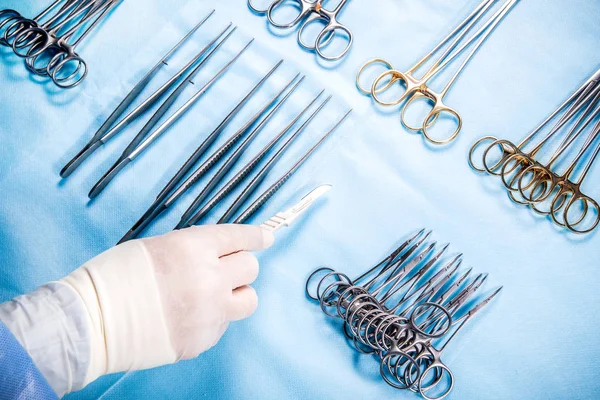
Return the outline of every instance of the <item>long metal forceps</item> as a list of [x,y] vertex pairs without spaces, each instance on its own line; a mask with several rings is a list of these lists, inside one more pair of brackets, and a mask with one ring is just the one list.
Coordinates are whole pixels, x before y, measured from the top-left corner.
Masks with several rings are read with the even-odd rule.
[[[228,172],[232,169],[261,131],[296,90],[303,80],[303,78],[294,84],[294,85],[288,92],[258,124],[250,133],[235,149],[209,181],[184,213],[181,218],[175,229],[179,229],[192,225],[188,222],[196,212],[196,210],[208,197],[213,190],[217,187]],[[298,77],[296,76],[294,80]]]
[[280,60],[246,95],[231,111],[224,119],[207,137],[196,149],[183,165],[160,192],[149,208],[123,237],[119,243],[135,238],[157,217],[167,208],[166,201],[179,184],[199,160],[212,145],[238,113],[268,79],[282,64],[284,60]]
[[[326,133],[287,171],[280,177],[267,189],[245,210],[232,222],[238,224],[243,224],[250,218],[273,197],[294,174],[327,139],[347,118],[351,114],[352,110],[348,110],[344,115],[330,130]],[[238,210],[242,207],[244,202],[253,191],[257,189],[259,185],[273,168],[274,161],[266,164],[263,168],[255,177],[245,190],[232,205],[223,217],[219,221],[219,223],[225,223],[230,221]]]
[[74,163],[77,167],[95,151],[110,140],[115,137],[134,121],[154,105],[176,85],[178,81],[192,69],[206,54],[210,49],[229,28],[233,24],[228,24],[230,25],[210,40],[210,42],[185,65],[175,74],[163,84],[147,98],[107,131],[88,146],[84,147],[76,157],[78,159]]
[[192,83],[191,79],[202,66],[225,42],[235,30],[235,27],[207,56],[171,94],[160,107],[144,127],[127,147],[117,161],[104,175],[96,184],[90,192],[89,197],[92,198],[99,194],[122,169],[141,154],[191,108],[241,56],[252,44],[254,39],[250,40],[244,47],[201,88],[185,103],[158,127],[152,131],[153,128],[167,112],[177,99],[188,83]]
[[[323,90],[305,107],[261,150],[243,167],[209,200],[189,219],[188,224],[193,225],[198,223],[216,206],[231,192],[241,184],[257,167],[260,163],[275,146],[291,131],[294,126],[302,117],[317,101],[324,92]],[[275,156],[270,159],[267,164],[274,162],[273,158],[278,158],[286,149],[302,132],[324,107],[332,96],[328,98],[318,106],[318,107],[308,118],[284,143],[277,151]]]
[[74,170],[78,168],[85,159],[95,148],[93,147],[108,131],[147,86],[156,74],[160,71],[163,66],[168,65],[167,61],[192,35],[214,12],[214,9],[191,30],[167,53],[162,57],[154,67],[149,70],[146,74],[134,87],[121,102],[100,127],[85,146],[64,166],[59,175],[64,178],[68,177]]
[[[216,166],[218,162],[234,149],[238,142],[246,136],[250,136],[254,135],[261,130],[264,125],[275,115],[275,112],[298,87],[299,82],[294,83],[300,74],[298,74],[276,95],[263,107],[241,128],[235,133],[223,144],[206,160],[188,176],[188,178],[176,189],[164,203],[165,208],[173,204],[173,203],[193,186],[205,175]],[[263,115],[270,107],[274,107],[272,111],[263,117]]]

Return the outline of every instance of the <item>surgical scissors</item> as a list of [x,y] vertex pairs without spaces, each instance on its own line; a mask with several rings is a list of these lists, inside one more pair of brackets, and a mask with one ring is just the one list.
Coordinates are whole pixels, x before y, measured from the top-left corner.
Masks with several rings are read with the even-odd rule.
[[[505,140],[500,140],[493,136],[487,136],[483,137],[474,143],[469,153],[469,165],[478,172],[486,172],[493,175],[499,175],[498,172],[502,167],[510,156],[516,152],[521,151],[526,146],[553,120],[561,113],[565,110],[565,113],[542,141],[545,143],[575,114],[595,95],[595,91],[600,83],[600,68],[580,87],[538,126],[525,137],[519,144],[515,145],[509,141]],[[491,142],[485,150],[488,151],[494,148],[499,148],[502,153],[499,161],[488,161],[488,157],[483,157],[483,167],[479,167],[474,161],[474,155],[477,148],[487,142]]]
[[[12,10],[6,10],[1,13],[10,15],[0,23],[0,29],[4,29],[0,44],[11,46],[15,54],[25,59],[26,68],[35,74],[50,77],[53,82],[61,88],[71,88],[80,84],[87,77],[88,67],[84,60],[75,52],[75,48],[108,16],[110,11],[120,4],[122,0],[58,0],[53,3],[33,19],[27,19]],[[60,9],[53,15],[49,14],[58,7]],[[5,27],[11,20],[11,24]]]
[[[595,73],[523,140],[515,146],[511,141],[488,136],[484,137],[475,142],[469,153],[469,163],[473,169],[501,177],[510,199],[518,204],[527,205],[538,214],[549,216],[554,223],[572,232],[582,234],[591,232],[600,223],[600,207],[595,200],[581,192],[581,185],[592,167],[600,150],[596,149],[584,165],[585,157],[593,147],[594,142],[600,134],[600,70]],[[585,142],[561,175],[554,171],[556,165],[565,161],[569,150],[573,148],[578,139],[584,137]],[[549,148],[558,135],[565,136],[546,164],[539,161],[542,151]],[[482,159],[483,166],[476,165],[474,160],[476,149],[484,147]],[[549,124],[558,117],[557,121],[541,139],[534,141]],[[533,146],[529,152],[524,149],[528,146]],[[583,165],[583,170],[575,177]]]
[[[461,253],[447,261],[442,261],[448,245],[435,253],[436,242],[428,243],[430,233],[423,229],[410,237],[387,257],[352,281],[347,275],[329,268],[318,268],[307,278],[306,293],[309,298],[317,301],[325,314],[343,320],[343,331],[360,353],[377,355],[380,360],[380,372],[384,380],[394,388],[411,390],[430,400],[439,400],[447,396],[454,387],[454,377],[451,371],[442,361],[440,356],[461,329],[501,291],[501,287],[476,303],[475,296],[487,278],[487,274],[480,274],[473,278],[469,277],[471,269],[458,276],[462,258]],[[317,278],[316,291],[313,295],[308,287]],[[325,274],[319,280],[316,276]]]
[[[598,121],[591,134],[579,152],[561,175],[556,174],[551,168],[553,163],[557,161],[562,152],[557,152],[551,159],[547,165],[534,164],[527,167],[518,175],[518,187],[521,194],[527,201],[534,211],[544,215],[550,215],[552,219],[557,225],[568,228],[572,232],[584,234],[592,231],[600,222],[600,207],[594,199],[582,193],[581,185],[596,159],[600,150],[600,144],[598,144],[577,179],[572,178],[577,171],[577,167],[600,134],[600,121]],[[554,193],[556,193],[550,203],[549,211],[539,209],[537,204],[543,202]],[[595,217],[585,220],[591,210]],[[573,209],[578,203],[580,207],[580,213]],[[524,185],[523,183],[527,177],[531,179]],[[562,220],[558,218],[562,209]],[[584,222],[584,228],[577,227]],[[577,219],[573,219],[572,215],[578,215]]]
[[[42,37],[46,37],[47,30],[55,29],[57,34],[60,27],[67,26],[77,28],[86,22],[82,21],[77,22],[77,19],[86,13],[93,4],[86,0],[82,1],[72,0],[57,0],[35,17],[31,19],[24,18],[21,14],[13,10],[6,10],[10,16],[10,11],[13,11],[12,15],[0,24],[0,28],[12,21],[5,29],[0,43],[6,46],[10,46],[16,54],[22,57],[26,57],[26,54],[19,53],[16,49],[26,48],[36,43],[36,41]],[[64,3],[54,15],[50,16],[47,15],[61,3]],[[27,33],[18,40],[14,39],[24,31]],[[40,34],[35,31],[30,31],[31,28],[39,29]],[[43,21],[48,16],[47,21]],[[27,38],[31,38],[28,42]]]
[[[50,18],[55,20],[63,17],[63,11],[69,7],[73,2],[73,0],[56,0],[45,9],[32,19],[28,19],[24,17],[17,11],[8,9],[0,11],[0,17],[4,18],[0,23],[0,29],[5,29],[0,35],[0,45],[9,46],[13,47],[9,40],[13,38],[19,31],[25,27],[36,26],[40,26],[44,18],[52,12],[59,4],[64,3],[57,13]],[[13,23],[6,28],[3,27],[10,22]]]
[[[298,42],[301,47],[310,51],[315,51],[321,57],[326,60],[333,61],[338,60],[345,56],[352,46],[353,40],[353,34],[346,26],[338,22],[338,16],[347,4],[349,0],[341,0],[333,10],[328,10],[323,7],[323,0],[317,0],[313,1],[305,0],[275,0],[265,9],[259,9],[253,5],[252,0],[248,0],[248,6],[255,13],[262,15],[266,15],[269,23],[277,28],[286,29],[300,25],[297,37]],[[274,16],[281,8],[288,8],[289,4],[298,9],[298,13],[291,21],[283,22],[278,22]],[[325,48],[330,44],[336,35],[345,37],[346,45],[340,52],[332,55],[328,55]],[[308,26],[322,24],[324,26],[313,43],[308,43],[303,37]]]
[[[394,106],[404,102],[401,108],[401,121],[404,127],[415,132],[421,132],[428,141],[434,144],[443,145],[451,142],[457,137],[462,127],[462,118],[456,110],[446,105],[443,100],[465,67],[485,41],[504,17],[516,4],[517,0],[508,0],[467,40],[459,47],[460,43],[492,7],[496,0],[484,0],[477,8],[431,51],[405,72],[393,68],[392,64],[380,58],[373,59],[365,63],[360,69],[356,78],[356,87],[364,94],[369,95],[379,104],[385,106]],[[430,81],[437,76],[453,61],[471,46],[472,48],[454,74],[443,89],[439,92],[433,91],[429,85]],[[433,106],[420,125],[415,126],[407,121],[407,109],[418,100],[425,100]],[[368,67],[375,64],[383,64],[388,70],[379,75],[366,90],[361,84],[361,76]],[[455,121],[456,126],[450,134],[439,139],[432,129],[443,116]],[[400,96],[392,100],[384,100],[381,95],[393,87],[395,83],[399,83],[403,90]],[[414,77],[415,72],[432,59],[434,55],[446,47],[441,55],[425,73],[421,78]]]

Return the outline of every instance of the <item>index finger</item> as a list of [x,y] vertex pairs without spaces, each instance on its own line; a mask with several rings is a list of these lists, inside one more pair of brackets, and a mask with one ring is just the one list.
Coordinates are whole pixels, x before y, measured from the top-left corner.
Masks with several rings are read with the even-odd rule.
[[212,225],[198,226],[194,228],[198,234],[204,236],[204,240],[211,242],[214,246],[218,256],[221,257],[241,251],[256,251],[263,250],[271,246],[274,241],[273,233],[266,230],[258,226],[237,224],[223,224],[219,225]]

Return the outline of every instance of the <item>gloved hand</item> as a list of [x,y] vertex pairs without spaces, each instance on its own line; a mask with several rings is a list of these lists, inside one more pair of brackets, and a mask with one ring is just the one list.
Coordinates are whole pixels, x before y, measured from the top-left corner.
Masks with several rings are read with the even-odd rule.
[[43,286],[32,293],[0,305],[0,317],[30,354],[36,364],[59,396],[80,389],[104,374],[149,368],[195,357],[216,344],[231,322],[251,316],[257,306],[257,295],[249,285],[256,279],[259,268],[258,261],[250,251],[263,250],[274,242],[273,234],[253,225],[218,225],[194,227],[157,237],[127,242],[109,250],[89,261],[65,278]]

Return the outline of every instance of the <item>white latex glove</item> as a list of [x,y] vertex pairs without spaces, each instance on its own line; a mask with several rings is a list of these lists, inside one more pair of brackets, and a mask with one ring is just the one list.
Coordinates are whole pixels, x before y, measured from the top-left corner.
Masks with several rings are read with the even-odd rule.
[[59,396],[80,389],[104,374],[150,368],[195,357],[216,344],[231,322],[251,316],[257,306],[257,295],[249,285],[256,279],[259,269],[258,261],[250,251],[266,249],[274,242],[273,234],[253,225],[216,225],[194,227],[157,237],[127,242],[109,250],[89,261],[64,279],[43,286],[34,292],[0,305],[0,318],[28,351],[36,364]]

